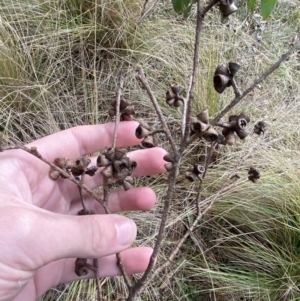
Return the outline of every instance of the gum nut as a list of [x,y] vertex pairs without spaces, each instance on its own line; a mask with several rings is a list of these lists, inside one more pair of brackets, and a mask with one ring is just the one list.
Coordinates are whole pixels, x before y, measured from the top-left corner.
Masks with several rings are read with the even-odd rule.
[[108,114],[112,117],[116,115],[116,110],[114,108],[110,108],[108,113],[110,113]]
[[186,171],[186,178],[190,181],[192,182],[199,179],[197,176],[197,175],[192,172],[188,171],[187,173]]
[[171,89],[173,93],[178,95],[184,91],[184,88],[182,86],[178,85],[173,85],[172,84]]
[[211,127],[205,132],[204,132],[202,136],[206,141],[211,142],[216,141],[218,138],[218,134],[214,128],[212,127]]
[[230,77],[225,75],[219,74],[218,74],[213,77],[213,79],[214,87],[216,91],[220,94],[224,92],[224,91],[228,86],[229,83],[231,79]]
[[130,183],[125,180],[123,182],[123,187],[125,191],[131,190],[130,189],[134,186],[130,185],[132,184]]
[[244,139],[248,136],[249,132],[246,128],[242,128],[244,129],[240,129],[236,130],[236,133],[239,138],[243,140]]
[[97,166],[99,167],[103,167],[109,164],[111,162],[104,156],[106,155],[101,155],[97,157]]
[[60,175],[59,171],[53,170],[51,170],[49,174],[50,178],[54,180],[57,180],[60,176]]
[[236,142],[236,140],[234,132],[229,133],[227,136],[226,136],[224,141],[223,144],[226,145],[234,145]]
[[215,71],[215,75],[219,74],[222,75],[229,76],[230,74],[229,70],[226,64],[223,63],[223,64],[218,65]]
[[169,91],[167,91],[166,94],[166,101],[170,100],[175,98],[175,96],[173,92]]
[[105,167],[101,172],[102,175],[107,178],[111,178],[113,175],[113,167],[110,165],[109,165]]
[[115,152],[114,159],[119,160],[120,160],[125,157],[127,153],[127,149],[125,148],[119,148],[115,149]]
[[135,115],[135,112],[134,105],[128,105],[125,110],[125,113],[129,115]]
[[167,162],[172,162],[173,164],[174,161],[172,157],[171,157],[169,153],[168,153],[164,155],[163,159]]
[[164,164],[164,166],[167,171],[171,171],[173,168],[173,163],[169,162],[169,163]]
[[139,125],[136,130],[135,133],[136,137],[139,139],[141,139],[147,137],[150,133],[150,131],[143,127],[144,126]]
[[204,110],[197,115],[197,118],[202,122],[207,124],[208,122],[209,124],[209,116],[208,109],[206,109]]
[[54,164],[59,167],[62,168],[64,168],[66,164],[66,159],[63,157],[59,158],[57,158],[54,160]]
[[123,98],[121,98],[120,103],[120,110],[122,111],[126,109],[128,105],[128,102]]
[[123,113],[122,115],[121,113],[120,120],[123,121],[132,121],[133,120],[132,116],[127,114],[128,113]]
[[154,136],[150,135],[145,138],[144,139],[141,144],[146,148],[150,148],[154,147],[154,144],[153,137]]
[[241,67],[239,64],[233,62],[229,62],[228,67],[232,76],[234,76]]

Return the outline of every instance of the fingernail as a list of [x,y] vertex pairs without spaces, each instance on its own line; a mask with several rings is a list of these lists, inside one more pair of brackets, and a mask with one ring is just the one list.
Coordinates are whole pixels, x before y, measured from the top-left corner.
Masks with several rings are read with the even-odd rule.
[[137,231],[135,223],[130,219],[125,217],[119,216],[115,218],[115,227],[116,227],[118,243],[121,245],[127,246],[132,244],[135,240]]

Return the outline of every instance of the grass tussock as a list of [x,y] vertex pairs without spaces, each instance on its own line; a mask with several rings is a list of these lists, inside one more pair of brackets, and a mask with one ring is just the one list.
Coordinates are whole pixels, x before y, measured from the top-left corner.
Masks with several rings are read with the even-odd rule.
[[[45,1],[36,0],[22,1],[3,0],[0,9],[0,108],[1,130],[26,142],[75,125],[108,122],[106,107],[114,97],[119,75],[125,75],[124,95],[136,106],[137,116],[156,126],[158,121],[147,96],[135,79],[135,67],[138,62],[142,64],[152,88],[159,100],[163,111],[174,133],[180,129],[181,110],[166,107],[164,96],[170,84],[177,83],[187,86],[193,58],[195,15],[186,20],[175,14],[169,2],[148,1],[146,8],[141,0],[128,1],[112,0],[79,1],[75,0]],[[299,56],[295,55],[243,100],[231,113],[247,112],[251,117],[251,127],[259,120],[264,120],[268,126],[265,136],[251,135],[234,146],[220,148],[215,155],[215,160],[209,169],[202,194],[204,208],[222,187],[226,187],[211,210],[203,219],[170,267],[147,288],[140,300],[197,301],[202,300],[295,301],[300,299],[299,255],[300,233],[300,153],[298,144],[300,129],[299,122],[300,69]],[[232,90],[220,95],[213,90],[212,79],[215,67],[221,62],[236,61],[244,67],[237,73],[237,82],[242,90],[247,87],[288,48],[300,25],[298,3],[294,0],[279,2],[272,17],[264,22],[258,14],[251,16],[243,5],[238,13],[223,23],[216,8],[205,19],[201,41],[199,79],[196,86],[194,109],[195,114],[208,107],[211,118],[234,98]],[[165,242],[160,254],[160,262],[164,262],[195,217],[196,211],[194,200],[198,184],[188,182],[184,177],[184,167],[178,180],[178,191],[172,201]],[[136,245],[152,245],[158,231],[162,202],[166,188],[166,174],[150,178],[137,179],[138,185],[150,185],[157,193],[157,205],[151,212],[130,213],[139,229]],[[94,300],[96,292],[94,281],[82,281],[52,289],[42,300]],[[126,287],[121,279],[102,279],[103,290],[111,299],[121,296]],[[194,143],[186,152],[182,166],[188,166],[196,161],[201,162],[206,154],[203,145]],[[262,176],[257,183],[249,182],[247,172],[251,166],[259,170]],[[232,170],[240,177],[229,179]]]

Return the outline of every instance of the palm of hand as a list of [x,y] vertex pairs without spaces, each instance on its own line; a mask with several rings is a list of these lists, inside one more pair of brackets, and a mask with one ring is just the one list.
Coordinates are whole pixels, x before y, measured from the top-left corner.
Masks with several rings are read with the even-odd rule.
[[[0,300],[35,300],[50,288],[60,283],[79,279],[74,272],[74,258],[100,258],[98,261],[101,268],[100,276],[111,276],[120,274],[113,254],[121,251],[124,263],[129,273],[142,272],[146,267],[152,250],[148,248],[128,248],[135,237],[134,229],[124,244],[117,243],[117,232],[114,224],[116,220],[122,220],[126,218],[115,215],[103,215],[99,223],[99,215],[78,217],[77,212],[82,209],[77,186],[70,181],[61,179],[54,181],[48,177],[49,167],[38,159],[20,150],[12,150],[1,153],[0,160],[0,225],[1,229],[0,238]],[[51,162],[57,157],[64,156],[71,159],[76,159],[83,155],[91,153],[111,146],[113,128],[113,124],[78,127],[52,135],[34,142],[29,146],[36,146],[41,154]],[[126,192],[120,191],[111,193],[109,205],[111,212],[115,213],[123,210],[148,210],[155,204],[155,193],[148,187],[139,187]],[[129,155],[139,163],[134,175],[144,175],[159,173],[164,171],[162,156],[166,153],[161,149],[157,149],[137,151]],[[138,144],[139,140],[133,135],[137,124],[133,122],[121,123],[120,130],[129,133],[124,137],[118,139],[118,146],[129,146]],[[103,207],[89,196],[85,194],[85,201],[89,209],[93,209],[97,213],[103,213]],[[92,189],[102,184],[102,177],[97,173],[94,177],[88,177],[86,185]],[[151,165],[147,166],[148,160],[152,161]],[[86,277],[93,277],[92,273]]]

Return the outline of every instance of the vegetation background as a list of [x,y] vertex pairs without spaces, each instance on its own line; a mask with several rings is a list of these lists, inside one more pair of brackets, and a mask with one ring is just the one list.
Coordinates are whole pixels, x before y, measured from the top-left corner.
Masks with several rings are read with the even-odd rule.
[[[136,63],[142,64],[154,92],[159,99],[166,118],[175,133],[179,131],[181,114],[179,109],[170,108],[165,104],[164,96],[171,83],[187,85],[192,66],[195,23],[195,12],[186,20],[174,12],[171,1],[140,0],[0,0],[0,126],[2,131],[25,142],[77,125],[109,122],[107,107],[114,98],[119,75],[125,76],[125,96],[136,106],[136,118],[155,123],[159,122],[146,95],[135,78]],[[229,188],[221,194],[213,208],[203,219],[171,266],[147,288],[140,300],[184,300],[189,301],[224,300],[300,300],[300,150],[299,146],[300,126],[300,53],[298,52],[240,103],[231,113],[247,112],[250,116],[252,125],[263,119],[269,127],[263,137],[253,135],[231,147],[223,146],[215,155],[215,160],[206,177],[204,195],[213,197],[242,157],[251,154],[238,170],[239,180],[231,179]],[[211,118],[235,97],[232,90],[219,95],[213,90],[212,80],[214,69],[219,63],[231,61],[239,62],[243,67],[237,74],[236,80],[242,90],[287,50],[300,27],[300,10],[298,0],[279,0],[270,18],[263,21],[257,5],[254,14],[250,14],[245,1],[239,0],[239,12],[222,21],[218,9],[214,8],[205,19],[201,40],[201,57],[194,109],[195,114],[208,107]],[[167,228],[167,236],[160,255],[160,262],[164,261],[193,220],[195,213],[195,184],[184,179],[184,169],[178,179],[178,192],[173,201]],[[139,231],[136,245],[152,245],[158,229],[161,209],[161,199],[166,189],[166,175],[136,179],[137,185],[149,185],[157,192],[158,202],[152,211],[127,214],[136,221]],[[96,300],[95,281],[80,281],[50,290],[41,300]],[[103,290],[111,301],[121,296],[126,288],[121,278],[101,280]],[[205,154],[200,144],[195,143],[188,149],[182,167],[201,161]],[[256,184],[247,180],[247,171],[251,165],[261,171],[261,178]]]

